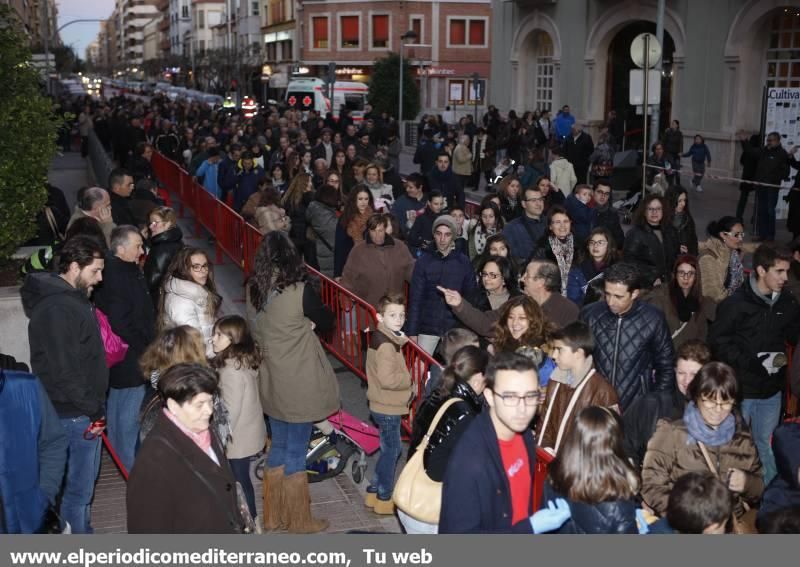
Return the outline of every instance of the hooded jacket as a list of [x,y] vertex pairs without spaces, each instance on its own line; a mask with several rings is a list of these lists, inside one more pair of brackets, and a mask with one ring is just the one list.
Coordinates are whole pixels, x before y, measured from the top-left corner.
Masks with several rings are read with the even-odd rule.
[[594,362],[598,371],[607,378],[617,392],[623,412],[636,399],[650,391],[657,390],[671,391],[675,385],[674,354],[670,333],[663,315],[657,308],[636,300],[631,308],[620,316],[613,314],[604,301],[594,303],[583,308],[579,318],[588,324],[595,338]]
[[94,420],[104,417],[106,393],[108,388],[109,376],[103,343],[93,307],[84,293],[73,287],[56,273],[36,273],[28,275],[21,289],[22,302],[29,319],[28,334],[30,343],[32,372],[39,377],[60,417],[76,417],[85,415]]
[[763,494],[757,518],[757,524],[761,523],[765,517],[774,512],[788,508],[800,508],[800,422],[782,424],[774,432],[772,438],[772,449],[775,456],[778,474],[770,483]]
[[782,391],[785,386],[785,367],[770,375],[758,357],[759,353],[774,352],[785,352],[785,342],[796,343],[800,329],[800,305],[788,290],[784,289],[772,304],[754,290],[755,278],[751,275],[733,295],[723,301],[717,309],[717,317],[709,329],[708,342],[716,359],[729,364],[735,371],[744,398],[768,398]]

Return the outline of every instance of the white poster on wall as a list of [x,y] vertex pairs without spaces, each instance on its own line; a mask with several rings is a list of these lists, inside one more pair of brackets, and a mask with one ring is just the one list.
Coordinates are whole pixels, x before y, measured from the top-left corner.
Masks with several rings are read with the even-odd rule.
[[[795,160],[799,158],[800,147],[800,88],[769,88],[767,92],[765,136],[772,132],[780,133],[783,147],[788,151],[793,147]],[[784,188],[780,192],[776,212],[776,219],[786,219],[788,215],[788,202],[783,198],[788,196],[790,188],[794,183],[794,178],[798,174],[798,170],[791,168],[790,173],[790,179],[783,182]],[[761,142],[766,143],[766,139]]]

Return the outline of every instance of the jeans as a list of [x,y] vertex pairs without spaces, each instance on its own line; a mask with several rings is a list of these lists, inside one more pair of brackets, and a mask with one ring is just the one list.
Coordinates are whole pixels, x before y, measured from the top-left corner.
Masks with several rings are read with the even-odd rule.
[[227,459],[230,465],[235,479],[241,485],[245,498],[251,517],[255,518],[257,514],[256,510],[255,495],[250,473],[251,457],[235,459]]
[[267,461],[267,467],[272,468],[285,465],[285,476],[306,470],[306,457],[311,434],[312,423],[289,423],[270,416],[270,421],[272,436],[272,442]]
[[744,221],[744,215],[751,189],[743,190],[740,187],[740,193],[739,198],[737,204],[736,214],[736,218],[741,219],[746,227],[748,225]]
[[379,428],[380,436],[380,453],[370,485],[366,490],[377,494],[378,498],[382,500],[391,500],[394,486],[396,464],[402,450],[401,441],[401,415],[387,415],[370,411],[370,415]]
[[776,228],[776,210],[779,193],[778,189],[759,189],[756,193],[757,215],[756,231],[761,238],[765,240],[774,240]]
[[139,416],[147,385],[143,385],[130,388],[110,388],[107,403],[107,416],[108,437],[111,444],[119,457],[123,465],[129,473],[133,467],[140,426]]
[[71,418],[59,418],[68,439],[68,450],[65,480],[60,507],[61,518],[70,524],[73,534],[93,534],[90,515],[90,506],[94,493],[95,483],[99,473],[101,450],[101,437],[91,440],[84,439],[83,434],[92,421],[86,416]]
[[763,399],[744,399],[742,403],[742,414],[745,420],[750,426],[755,444],[764,469],[764,484],[768,484],[777,474],[775,458],[771,448],[771,437],[773,432],[779,424],[782,399],[782,393],[780,392],[769,398]]

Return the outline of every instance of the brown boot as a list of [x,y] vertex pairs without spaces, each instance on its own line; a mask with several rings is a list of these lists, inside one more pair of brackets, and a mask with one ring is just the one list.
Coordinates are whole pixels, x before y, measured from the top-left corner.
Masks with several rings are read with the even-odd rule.
[[284,485],[285,481],[284,470],[284,465],[278,467],[266,468],[263,481],[263,522],[265,531],[285,530],[288,526],[286,510],[283,500]]
[[329,524],[327,520],[317,520],[312,517],[310,507],[310,499],[307,474],[304,470],[288,476],[284,479],[284,508],[288,517],[288,531],[292,533],[316,533],[325,530]]

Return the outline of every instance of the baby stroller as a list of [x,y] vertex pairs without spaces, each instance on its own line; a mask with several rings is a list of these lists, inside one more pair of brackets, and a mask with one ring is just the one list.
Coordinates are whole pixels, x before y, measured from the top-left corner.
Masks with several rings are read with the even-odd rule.
[[612,203],[612,207],[616,210],[620,217],[621,222],[624,224],[631,224],[633,213],[641,198],[641,192],[638,191],[633,193],[625,199],[622,199]]
[[508,158],[504,158],[494,169],[491,177],[489,181],[489,185],[494,188],[507,176],[513,174],[518,174],[518,171],[515,160]]
[[339,475],[350,463],[350,469],[354,482],[358,484],[363,480],[367,467],[366,456],[375,453],[380,447],[379,431],[373,426],[356,418],[343,409],[325,420],[315,424],[313,428],[306,459],[306,466],[310,483],[317,482]]

